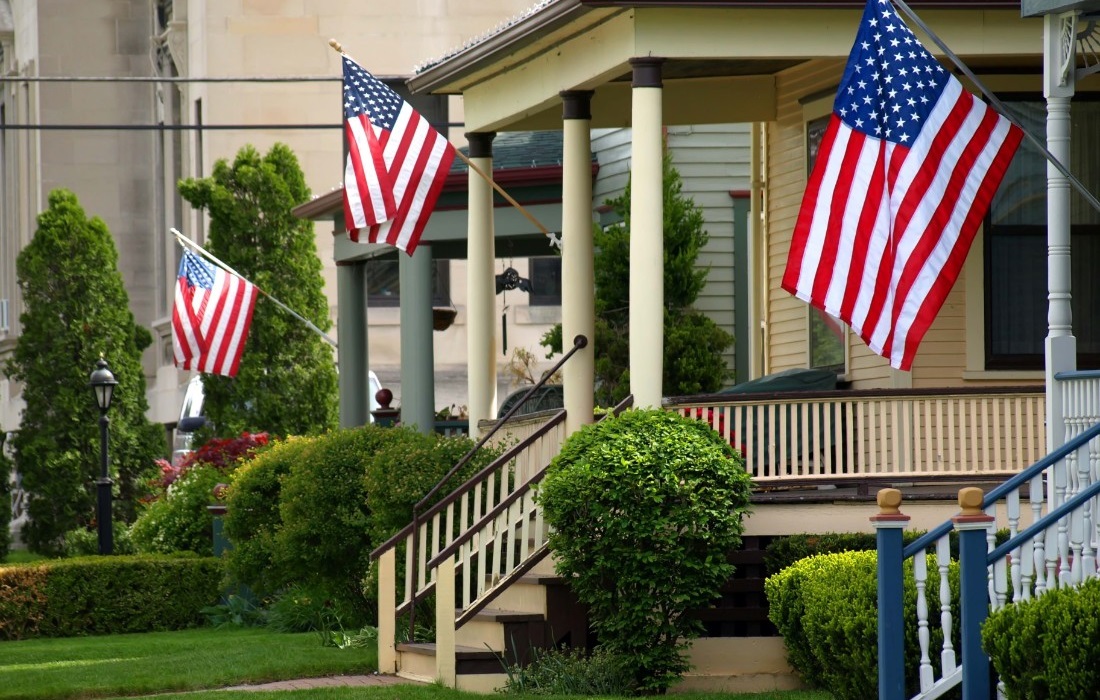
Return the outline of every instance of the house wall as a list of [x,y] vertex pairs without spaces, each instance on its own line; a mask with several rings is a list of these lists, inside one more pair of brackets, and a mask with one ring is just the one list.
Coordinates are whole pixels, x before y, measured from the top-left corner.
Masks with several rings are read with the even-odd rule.
[[[751,124],[716,124],[688,126],[671,126],[666,129],[667,146],[683,182],[682,192],[691,198],[702,212],[709,241],[699,254],[698,265],[709,268],[707,283],[694,305],[730,334],[734,334],[734,299],[735,289],[734,266],[734,212],[731,192],[749,189]],[[628,184],[631,149],[630,129],[599,129],[593,131],[592,144],[599,161],[599,172],[593,187],[594,206],[599,213],[606,200],[619,196]],[[732,371],[735,359],[733,345],[723,354],[727,366]]]

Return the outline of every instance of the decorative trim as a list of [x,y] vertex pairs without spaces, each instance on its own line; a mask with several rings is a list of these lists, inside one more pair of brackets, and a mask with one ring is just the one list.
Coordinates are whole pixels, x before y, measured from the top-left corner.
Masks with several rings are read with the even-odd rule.
[[474,158],[492,158],[492,144],[497,132],[471,132],[465,134],[469,145],[469,157]]
[[632,88],[663,88],[661,66],[666,60],[665,58],[648,56],[650,57],[635,57],[628,60],[632,68]]

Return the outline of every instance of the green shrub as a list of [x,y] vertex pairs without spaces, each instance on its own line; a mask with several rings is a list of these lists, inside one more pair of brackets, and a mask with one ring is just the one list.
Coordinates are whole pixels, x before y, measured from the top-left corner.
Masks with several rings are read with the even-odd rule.
[[634,410],[586,427],[569,438],[551,465],[537,495],[551,529],[550,546],[555,555],[557,572],[566,577],[579,600],[589,606],[592,623],[608,652],[626,657],[637,675],[638,688],[644,692],[663,692],[688,666],[684,653],[691,640],[702,632],[702,623],[686,613],[712,604],[733,570],[726,555],[740,544],[741,520],[749,502],[750,482],[739,456],[708,425],[663,410]]
[[[98,539],[98,530],[94,528],[78,528],[65,533],[62,554],[66,558],[99,555]],[[137,549],[133,541],[131,528],[120,522],[113,522],[112,527],[112,546],[113,554],[120,555],[137,554]]]
[[275,534],[275,563],[285,578],[279,583],[286,585],[297,583],[323,592],[326,597],[334,599],[353,616],[349,623],[359,626],[372,616],[373,608],[364,597],[362,578],[369,565],[369,554],[372,549],[368,495],[364,487],[365,463],[370,456],[385,451],[392,429],[370,425],[360,428],[335,431],[315,439],[283,478],[279,500],[279,515],[282,525]]
[[633,672],[625,659],[598,648],[586,657],[582,649],[554,649],[544,650],[532,649],[532,661],[526,666],[513,665],[506,668],[507,680],[501,692],[528,695],[571,695],[612,697],[632,695],[634,686]]
[[76,558],[0,568],[0,639],[10,639],[127,633],[180,629],[203,624],[201,610],[219,599],[224,569],[218,559],[191,557],[161,557],[140,555]]
[[224,522],[225,534],[233,546],[226,556],[228,571],[235,580],[245,583],[258,593],[271,593],[280,589],[285,579],[283,573],[276,570],[275,557],[275,537],[282,525],[279,504],[282,478],[301,460],[316,438],[292,438],[275,443],[238,468],[234,473],[226,494],[227,512]]
[[[431,490],[446,474],[476,443],[467,437],[444,437],[434,433],[425,436],[411,428],[387,429],[386,439],[377,452],[366,456],[364,481],[370,513],[370,534],[375,546],[379,545],[411,522],[413,506]],[[438,502],[502,454],[502,449],[486,445],[439,492],[432,503]]]
[[215,467],[203,464],[196,464],[168,487],[162,497],[148,504],[133,525],[132,534],[136,546],[140,552],[166,554],[181,551],[188,551],[204,556],[212,556],[213,518],[207,507],[214,502],[213,489],[228,477]]
[[[770,608],[769,617],[783,635],[791,664],[807,684],[826,689],[839,700],[862,700],[877,696],[878,672],[877,641],[877,553],[872,550],[819,555],[803,559],[766,580],[765,587]],[[904,567],[903,596],[906,684],[907,698],[915,694],[919,684],[918,668],[919,660],[916,614],[916,589],[912,571],[912,560],[907,560]],[[935,557],[929,555],[926,594],[932,610],[938,608],[939,586]],[[942,648],[942,634],[934,611],[930,617],[930,650]],[[952,604],[954,649],[959,650],[959,608],[957,598]],[[958,591],[958,563],[952,561],[947,572],[953,591]]]
[[1038,598],[1011,605],[993,613],[982,628],[982,643],[1004,685],[1008,700],[1037,700],[1049,698],[1076,698],[1095,697],[1100,684],[1100,587],[1100,579],[1092,578],[1077,587],[1062,588],[1048,591]]

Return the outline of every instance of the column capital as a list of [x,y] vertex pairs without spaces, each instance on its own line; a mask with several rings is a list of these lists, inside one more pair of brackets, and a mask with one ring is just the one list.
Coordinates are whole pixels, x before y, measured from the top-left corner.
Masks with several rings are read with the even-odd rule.
[[472,158],[492,158],[492,144],[497,132],[469,132],[465,134],[469,145],[469,156]]
[[662,88],[662,66],[666,59],[662,57],[649,57],[636,57],[629,59],[633,71],[632,76],[632,88],[650,87]]
[[591,99],[594,93],[592,90],[569,90],[560,92],[559,94],[563,102],[563,119],[568,120],[591,120]]

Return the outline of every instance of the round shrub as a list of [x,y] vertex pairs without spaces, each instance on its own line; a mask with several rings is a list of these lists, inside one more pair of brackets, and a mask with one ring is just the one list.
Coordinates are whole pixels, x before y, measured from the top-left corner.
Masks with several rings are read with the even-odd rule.
[[291,438],[275,443],[239,467],[233,474],[226,496],[227,512],[224,523],[226,537],[232,544],[232,548],[227,554],[227,566],[230,573],[237,581],[245,583],[259,593],[277,591],[284,583],[285,575],[275,569],[275,537],[282,525],[279,504],[282,477],[289,473],[293,465],[301,461],[316,438]]
[[548,470],[537,495],[551,529],[550,546],[555,555],[557,572],[566,577],[579,600],[589,606],[591,621],[605,650],[628,659],[637,674],[638,688],[644,692],[663,692],[689,667],[683,652],[704,627],[687,613],[713,603],[733,569],[726,555],[739,545],[743,515],[749,503],[750,482],[739,456],[706,424],[661,410],[633,410],[585,427],[570,437]]
[[[808,685],[827,689],[837,700],[864,700],[878,695],[877,621],[877,553],[873,551],[854,551],[808,557],[768,578],[765,587],[770,609],[769,616],[784,638],[790,663]],[[916,616],[916,589],[911,559],[904,562],[903,597],[906,697],[914,696],[919,686],[919,651]],[[939,578],[934,557],[929,555],[926,594],[930,610],[930,650],[942,648],[942,632],[938,623]],[[959,650],[959,608],[957,598],[952,604],[954,649]],[[958,563],[953,561],[947,571],[954,592],[958,590]]]
[[982,629],[982,643],[1005,686],[1006,697],[1010,700],[1095,697],[1100,684],[1100,605],[1100,579],[1092,578],[1077,586],[1046,591],[1041,597],[1008,606],[991,614]]
[[216,468],[199,463],[195,465],[169,486],[162,497],[148,504],[133,525],[130,534],[139,552],[166,554],[179,551],[188,551],[205,556],[213,556],[212,536],[213,518],[206,506],[215,502],[212,490],[227,477]]

